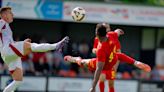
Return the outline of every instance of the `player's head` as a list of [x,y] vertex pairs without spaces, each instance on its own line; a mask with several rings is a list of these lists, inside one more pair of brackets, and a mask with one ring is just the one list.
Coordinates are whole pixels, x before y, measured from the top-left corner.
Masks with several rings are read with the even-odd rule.
[[99,38],[102,37],[106,37],[107,31],[107,27],[102,24],[98,24],[96,27],[96,32],[95,32],[97,37]]
[[2,7],[0,10],[0,14],[1,18],[7,22],[8,23],[14,22],[13,21],[13,14],[11,10],[12,10],[11,7]]
[[107,33],[109,31],[111,31],[110,25],[107,23],[100,23],[96,25],[96,30],[100,25],[104,25],[102,26],[106,27],[107,31],[106,29]]

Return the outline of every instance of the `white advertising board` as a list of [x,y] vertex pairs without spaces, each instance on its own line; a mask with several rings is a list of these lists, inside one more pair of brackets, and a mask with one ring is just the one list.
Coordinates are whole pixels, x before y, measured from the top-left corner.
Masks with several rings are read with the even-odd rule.
[[160,50],[160,48],[156,50],[156,65],[163,66],[164,66],[164,49],[161,48]]
[[[21,85],[18,89],[20,91],[34,91],[45,92],[46,88],[46,77],[24,77],[23,79],[23,83]],[[5,88],[6,84],[11,78],[8,76],[1,76],[1,90],[3,90]]]
[[31,19],[36,19],[53,20],[72,21],[73,21],[71,14],[72,9],[76,7],[83,7],[86,11],[86,16],[84,21],[83,22],[97,23],[100,22],[107,22],[113,24],[133,25],[142,26],[147,26],[164,27],[164,22],[163,24],[164,18],[164,7],[141,6],[134,5],[130,5],[102,3],[86,2],[68,1],[52,0],[2,0],[2,6],[10,6],[13,8],[14,14],[16,18]]
[[14,16],[17,18],[25,18],[30,19],[28,18],[32,19],[36,19],[37,17],[37,13],[34,11],[36,11],[36,7],[37,3],[38,0],[2,0],[2,6],[8,6],[12,7],[12,11],[14,12]]
[[74,78],[62,78],[58,77],[60,78],[53,77],[51,78],[50,76],[49,80],[49,84],[48,88],[49,86],[48,90],[52,92],[56,91],[67,92],[65,91],[74,92],[88,92],[89,89],[91,85],[91,81],[92,83],[91,79]]
[[[91,87],[92,79],[88,79],[74,78],[69,78],[51,77],[53,78],[49,78],[49,84],[48,84],[49,86],[48,90],[52,92],[58,92],[56,91],[65,92],[88,92],[90,87]],[[138,81],[128,80],[130,81],[124,80],[116,80],[115,83],[115,88],[116,92],[138,92]],[[105,92],[108,92],[108,83],[106,82]],[[99,92],[99,89],[97,84],[96,91],[97,92]]]
[[[115,91],[118,92],[138,92],[138,81],[132,80],[116,80],[115,83]],[[107,89],[106,92],[108,92]],[[107,84],[106,83],[106,85],[107,85]]]
[[164,28],[164,22],[163,24],[164,18],[164,8],[162,7],[157,7],[143,6],[127,5],[119,4],[121,5],[115,4],[96,3],[80,2],[73,2],[67,1],[69,2],[64,2],[64,10],[63,12],[64,16],[63,20],[69,21],[73,21],[71,16],[70,13],[73,8],[78,7],[83,7],[86,11],[86,20],[85,18],[84,22],[108,22],[114,24],[122,24],[129,25],[146,26],[163,26]]

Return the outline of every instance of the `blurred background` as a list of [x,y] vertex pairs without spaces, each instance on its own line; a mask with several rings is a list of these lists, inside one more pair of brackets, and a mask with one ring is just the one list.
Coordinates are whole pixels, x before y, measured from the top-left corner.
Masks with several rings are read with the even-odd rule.
[[[102,22],[108,22],[111,26],[112,30],[119,28],[124,30],[125,34],[119,38],[122,46],[122,51],[128,55],[134,58],[150,65],[152,69],[152,73],[146,73],[137,69],[131,65],[120,63],[116,77],[117,79],[115,84],[116,92],[164,92],[164,0],[63,0],[65,1],[57,0],[1,0],[1,6],[12,6],[15,18],[14,22],[10,25],[13,31],[14,35],[14,39],[17,41],[23,40],[27,38],[31,38],[33,42],[42,43],[47,42],[52,43],[56,42],[60,40],[65,36],[69,36],[71,40],[69,44],[63,48],[62,53],[53,51],[45,53],[32,53],[28,56],[22,58],[24,73],[25,76],[23,85],[17,90],[20,92],[87,92],[91,85],[91,79],[93,76],[93,72],[91,72],[86,68],[82,68],[75,64],[71,64],[67,62],[64,62],[63,57],[66,55],[80,56],[83,58],[91,58],[96,56],[91,52],[93,45],[94,34],[96,24]],[[86,19],[82,22],[74,22],[70,14],[71,10],[78,6],[83,7],[86,11]],[[8,71],[2,60],[0,60],[0,89],[2,90],[7,83],[10,82],[9,72]],[[106,90],[108,89],[106,86]]]

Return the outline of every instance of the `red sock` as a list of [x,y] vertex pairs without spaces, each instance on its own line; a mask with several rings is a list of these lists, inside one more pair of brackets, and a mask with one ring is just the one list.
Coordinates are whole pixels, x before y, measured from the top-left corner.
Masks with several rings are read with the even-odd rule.
[[104,92],[105,86],[104,82],[99,81],[99,86],[100,92]]
[[109,92],[115,92],[114,89],[114,87],[110,87],[109,90]]

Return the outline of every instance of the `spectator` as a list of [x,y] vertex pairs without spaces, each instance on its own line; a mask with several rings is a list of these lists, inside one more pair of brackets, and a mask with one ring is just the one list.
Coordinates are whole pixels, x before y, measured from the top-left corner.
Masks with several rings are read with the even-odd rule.
[[154,80],[160,80],[160,78],[159,69],[156,67],[155,66],[151,73],[151,78]]
[[163,48],[164,48],[164,38],[160,40],[160,46],[158,47]]
[[140,77],[140,79],[149,80],[150,80],[150,73],[146,73],[143,71],[141,71]]
[[79,76],[82,77],[92,77],[93,76],[93,72],[90,71],[86,68],[79,68]]
[[24,73],[25,74],[31,74],[29,75],[34,74],[34,67],[33,62],[30,61],[32,61],[30,57],[28,56],[24,56],[22,59],[22,65]]
[[61,52],[59,52],[55,51],[53,54],[54,59],[52,67],[53,67],[53,71],[55,71],[52,73],[57,74],[59,74],[59,76],[67,76],[67,73],[70,68],[69,65],[69,63],[65,62],[64,63],[63,54],[62,56]]
[[140,75],[139,77],[140,74],[140,70],[133,70],[131,74],[132,74],[132,79],[140,79]]
[[124,73],[123,71],[122,78],[123,79],[131,79],[132,77],[129,72],[125,71]]
[[86,41],[84,39],[79,45],[79,52],[81,57],[84,58],[89,58],[89,53],[90,55],[89,51],[89,47]]
[[78,54],[78,44],[76,43],[72,43],[72,48],[71,46],[72,50],[72,54],[73,56],[77,56]]
[[34,64],[35,72],[36,76],[37,75],[47,74],[49,70],[49,66],[47,62],[46,53],[32,53],[32,60]]

